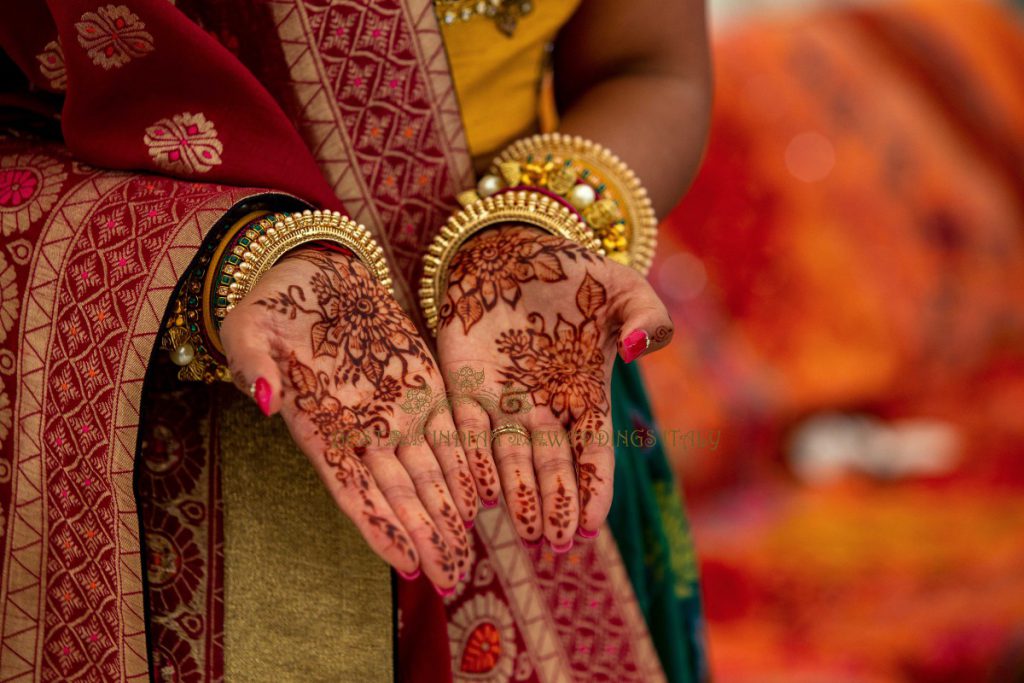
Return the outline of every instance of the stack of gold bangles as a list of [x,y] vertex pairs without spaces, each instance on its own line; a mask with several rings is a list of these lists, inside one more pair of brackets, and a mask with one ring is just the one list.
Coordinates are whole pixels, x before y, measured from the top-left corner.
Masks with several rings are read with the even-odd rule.
[[366,228],[337,212],[308,210],[294,214],[253,213],[234,223],[218,241],[211,240],[179,292],[161,346],[169,352],[172,361],[180,367],[178,378],[206,382],[231,381],[218,332],[223,318],[247,295],[276,262],[298,247],[314,243],[333,243],[348,249],[366,265],[382,286],[391,291],[392,282],[383,251]]
[[489,173],[481,178],[476,187],[457,196],[463,209],[453,215],[435,238],[424,258],[424,271],[419,290],[420,302],[428,328],[436,334],[439,317],[439,304],[447,288],[447,271],[453,257],[460,247],[474,235],[494,225],[510,222],[524,223],[577,242],[619,263],[632,267],[646,275],[651,265],[656,247],[657,221],[652,204],[638,178],[626,164],[604,147],[580,137],[551,133],[538,135],[515,142],[495,157]]

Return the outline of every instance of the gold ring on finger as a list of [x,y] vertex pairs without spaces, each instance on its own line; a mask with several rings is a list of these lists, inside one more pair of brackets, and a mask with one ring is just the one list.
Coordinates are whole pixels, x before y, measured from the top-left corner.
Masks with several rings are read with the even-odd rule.
[[492,439],[496,439],[505,434],[515,434],[525,439],[529,439],[530,433],[525,427],[517,423],[507,423],[498,427],[491,432]]

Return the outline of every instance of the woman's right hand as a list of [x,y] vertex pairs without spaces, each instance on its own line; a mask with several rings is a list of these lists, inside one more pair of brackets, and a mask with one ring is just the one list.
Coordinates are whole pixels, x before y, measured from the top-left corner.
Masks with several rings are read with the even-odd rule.
[[354,522],[375,552],[405,576],[410,577],[422,569],[443,595],[450,591],[468,568],[469,546],[467,531],[478,511],[476,487],[445,401],[443,378],[417,330],[396,301],[357,258],[340,253],[305,250],[283,258],[227,316],[220,333],[236,386],[253,397],[267,416],[280,411],[296,443],[308,457],[340,509]]

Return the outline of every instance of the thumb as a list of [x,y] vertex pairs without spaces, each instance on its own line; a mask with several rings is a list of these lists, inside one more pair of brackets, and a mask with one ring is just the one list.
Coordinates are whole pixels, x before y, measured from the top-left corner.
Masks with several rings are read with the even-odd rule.
[[626,294],[620,310],[621,325],[618,342],[619,353],[625,363],[630,363],[642,356],[663,348],[669,344],[674,334],[674,327],[669,313],[649,283],[644,280]]
[[282,402],[281,396],[283,383],[279,366],[272,356],[270,340],[265,332],[247,314],[247,310],[235,310],[239,315],[232,319],[231,313],[225,319],[220,334],[235,386],[252,399],[264,414],[268,417],[280,411]]

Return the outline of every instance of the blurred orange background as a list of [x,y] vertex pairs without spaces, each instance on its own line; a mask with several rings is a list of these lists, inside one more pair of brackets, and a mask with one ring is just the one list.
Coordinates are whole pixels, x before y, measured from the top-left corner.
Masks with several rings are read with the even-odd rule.
[[805,7],[765,17],[735,19],[715,31],[716,101],[707,160],[691,193],[666,222],[653,280],[673,312],[678,334],[671,349],[642,361],[662,428],[721,435],[690,446],[667,444],[685,487],[702,568],[712,672],[721,683],[1007,682],[1024,680],[1024,29],[1019,9],[983,0],[918,0]]

